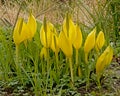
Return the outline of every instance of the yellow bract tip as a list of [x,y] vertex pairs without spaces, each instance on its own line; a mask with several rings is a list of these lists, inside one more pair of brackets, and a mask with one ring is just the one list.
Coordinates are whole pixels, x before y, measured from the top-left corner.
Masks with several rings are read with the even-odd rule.
[[90,32],[92,33],[89,33],[85,41],[84,48],[84,52],[87,53],[88,53],[94,48],[95,44],[95,40],[96,28],[95,28]]
[[104,33],[101,31],[100,31],[97,37],[95,47],[96,51],[99,51],[103,46],[105,42],[105,40]]

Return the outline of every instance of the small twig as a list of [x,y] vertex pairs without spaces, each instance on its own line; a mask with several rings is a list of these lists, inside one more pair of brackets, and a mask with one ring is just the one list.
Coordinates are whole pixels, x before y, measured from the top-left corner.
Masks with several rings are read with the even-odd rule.
[[4,24],[4,25],[8,26],[12,26],[12,24],[5,18],[0,18],[1,20]]
[[6,25],[7,25],[3,18],[0,18],[2,22]]
[[10,26],[12,26],[12,23],[7,19],[5,17],[3,21],[5,22]]

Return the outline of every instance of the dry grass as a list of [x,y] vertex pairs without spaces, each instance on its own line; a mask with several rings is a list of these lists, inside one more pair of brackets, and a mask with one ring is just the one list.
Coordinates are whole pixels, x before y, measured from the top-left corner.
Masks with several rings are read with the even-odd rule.
[[[23,3],[19,1],[18,3],[12,1],[12,0],[10,1],[6,0],[5,4],[4,5],[0,3],[0,18],[5,24],[7,20],[11,25],[15,25],[13,24],[15,23],[18,12],[19,9],[21,5],[22,5],[22,10],[20,12],[19,17],[22,17],[26,19],[28,15],[29,12],[28,11],[32,9],[33,13],[36,17],[38,20],[43,21],[44,16],[46,16],[48,20],[55,24],[57,23],[61,24],[63,21],[65,15],[67,11],[71,12],[73,14],[74,20],[75,22],[79,22],[78,21],[87,26],[94,26],[93,20],[92,19],[88,12],[86,10],[82,5],[84,5],[88,8],[91,13],[95,12],[94,11],[94,8],[98,9],[97,8],[96,3],[97,5],[97,0],[93,0],[87,1],[89,0],[83,0],[83,3],[80,3],[79,0],[73,0],[73,1],[71,0],[71,4],[70,4],[69,0],[50,0],[44,1],[46,0],[41,0],[38,2],[36,2],[36,0],[31,1],[33,2],[28,2],[25,0],[23,0],[25,5],[24,5],[20,3]],[[102,0],[104,1],[106,0]]]

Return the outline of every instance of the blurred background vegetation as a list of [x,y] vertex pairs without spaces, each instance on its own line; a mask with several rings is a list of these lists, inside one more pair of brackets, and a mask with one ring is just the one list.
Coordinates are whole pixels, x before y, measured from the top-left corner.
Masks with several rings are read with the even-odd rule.
[[[60,31],[59,25],[61,25],[66,13],[68,12],[73,15],[72,16],[74,21],[75,22],[79,23],[81,30],[83,30],[88,33],[95,27],[97,27],[97,32],[102,31],[105,33],[106,39],[107,37],[106,44],[112,43],[111,44],[115,47],[119,47],[120,45],[119,43],[120,41],[118,38],[120,38],[120,4],[119,0],[1,0],[0,3],[0,26],[6,26],[14,28],[14,26],[18,18],[18,17],[22,17],[26,19],[30,11],[32,10],[33,13],[37,20],[42,23],[44,16],[52,23],[57,27],[58,31]],[[116,54],[120,51],[118,48],[117,51],[114,53]]]

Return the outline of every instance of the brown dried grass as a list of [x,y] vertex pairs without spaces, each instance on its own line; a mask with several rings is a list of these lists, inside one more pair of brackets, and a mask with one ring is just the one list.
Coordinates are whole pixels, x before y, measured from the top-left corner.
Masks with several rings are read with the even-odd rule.
[[[70,11],[73,15],[74,18],[73,18],[76,23],[78,21],[88,26],[93,26],[93,21],[90,15],[81,5],[78,5],[78,0],[73,0],[73,1],[71,0],[72,4],[73,5],[69,5],[69,0],[64,1],[64,2],[60,0],[47,0],[49,1],[40,0],[39,4],[36,4],[38,3],[34,1],[36,0],[34,0],[30,3],[24,0],[22,1],[25,1],[26,5],[20,12],[19,15],[19,17],[23,17],[23,18],[27,19],[28,15],[29,12],[28,12],[31,8],[32,10],[34,15],[37,19],[38,20],[43,21],[44,16],[46,16],[47,20],[48,20],[53,23],[55,24],[57,23],[61,24],[67,11],[70,10]],[[4,20],[6,20],[12,25],[14,25],[15,24],[18,12],[19,9],[21,5],[18,4],[12,1],[8,0],[6,0],[5,4],[4,5],[0,3],[0,18],[1,20],[7,22]],[[89,11],[94,12],[94,8],[97,8],[97,0],[83,0],[84,5],[88,7]],[[106,0],[101,0],[104,1]]]

